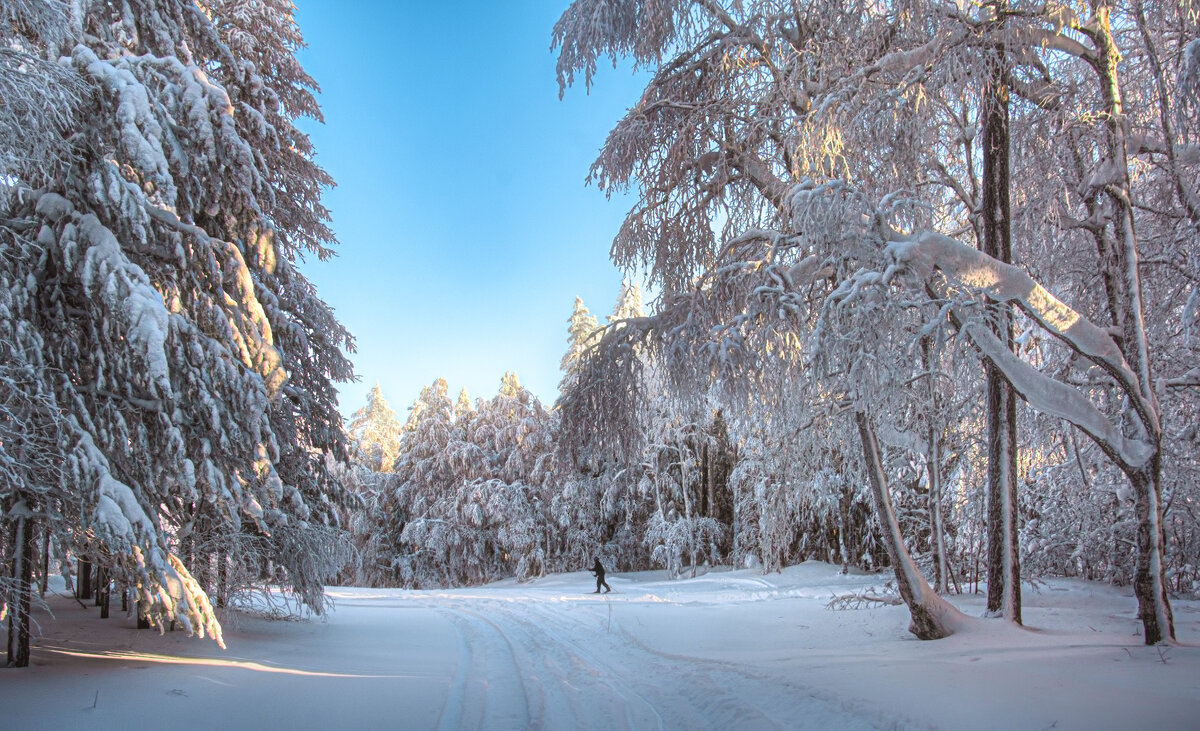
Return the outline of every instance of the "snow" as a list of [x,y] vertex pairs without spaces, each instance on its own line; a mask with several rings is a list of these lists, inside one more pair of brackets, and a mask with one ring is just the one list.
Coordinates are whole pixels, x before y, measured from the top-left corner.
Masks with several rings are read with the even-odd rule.
[[[1060,578],[1024,588],[1026,630],[995,620],[974,619],[945,641],[920,642],[907,633],[908,611],[896,605],[836,612],[825,607],[831,596],[882,586],[888,574],[842,576],[834,566],[810,561],[775,574],[718,569],[694,579],[667,580],[665,572],[607,575],[613,594],[589,595],[594,582],[588,572],[554,575],[524,584],[509,580],[478,588],[430,591],[331,587],[338,608],[323,621],[270,621],[242,612],[225,616],[227,652],[177,633],[137,631],[133,616],[100,620],[94,607],[82,608],[61,591],[47,598],[57,619],[38,613],[42,637],[35,643],[31,668],[5,672],[0,694],[6,724],[49,728],[144,721],[165,728],[637,728],[882,728],[1025,729],[1194,728],[1200,713],[1200,648],[1190,644],[1200,631],[1200,600],[1174,600],[1180,645],[1143,647],[1135,601],[1127,589]],[[984,610],[984,595],[950,597],[963,612],[978,618]]]

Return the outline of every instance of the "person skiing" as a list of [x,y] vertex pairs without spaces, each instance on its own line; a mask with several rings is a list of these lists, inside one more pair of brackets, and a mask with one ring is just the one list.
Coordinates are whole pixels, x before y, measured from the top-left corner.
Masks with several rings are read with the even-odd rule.
[[598,558],[596,556],[593,567],[589,570],[596,576],[597,588],[593,593],[599,593],[602,585],[604,588],[604,593],[608,593],[611,589],[605,580],[605,569]]

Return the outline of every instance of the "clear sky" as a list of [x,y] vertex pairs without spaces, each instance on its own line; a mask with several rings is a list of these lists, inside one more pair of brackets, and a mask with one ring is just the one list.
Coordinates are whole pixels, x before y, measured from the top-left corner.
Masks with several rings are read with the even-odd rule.
[[587,172],[609,130],[637,100],[646,76],[604,67],[588,95],[580,83],[558,99],[550,29],[570,0],[441,3],[363,0],[296,0],[297,19],[308,46],[298,57],[323,90],[318,98],[326,124],[301,124],[316,144],[318,162],[338,184],[324,196],[339,241],[338,256],[324,263],[311,259],[302,268],[358,341],[353,358],[361,382],[341,386],[340,407],[345,416],[361,406],[376,381],[401,420],[422,387],[444,377],[454,393],[465,386],[472,398],[494,396],[504,371],[511,370],[548,405],[555,400],[573,300],[578,295],[602,322],[615,303],[623,275],[607,259],[611,241],[632,201],[584,185]]

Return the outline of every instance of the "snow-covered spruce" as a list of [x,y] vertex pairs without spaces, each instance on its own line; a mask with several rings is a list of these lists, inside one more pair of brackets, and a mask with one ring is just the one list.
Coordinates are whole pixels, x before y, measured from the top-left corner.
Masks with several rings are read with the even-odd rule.
[[[32,57],[24,66],[0,62],[0,86],[20,91],[23,106],[5,110],[31,119],[18,134],[8,117],[0,119],[5,152],[22,143],[24,132],[37,131],[40,145],[27,148],[41,166],[5,153],[1,230],[9,268],[2,346],[25,376],[20,388],[54,404],[55,454],[64,466],[60,489],[52,496],[32,496],[18,483],[5,483],[3,500],[39,498],[33,518],[51,541],[137,590],[154,622],[172,621],[221,641],[213,609],[246,581],[277,581],[318,611],[323,607],[322,586],[346,558],[334,526],[344,492],[325,465],[326,454],[339,461],[347,455],[330,381],[352,377],[342,350],[351,340],[293,264],[302,251],[325,256],[332,239],[319,193],[329,179],[312,161],[312,147],[292,123],[299,115],[318,116],[311,80],[293,58],[301,40],[286,2],[220,2],[198,5],[150,0],[114,6],[92,3],[2,3],[5,47]],[[37,92],[49,101],[39,113],[26,101]]]

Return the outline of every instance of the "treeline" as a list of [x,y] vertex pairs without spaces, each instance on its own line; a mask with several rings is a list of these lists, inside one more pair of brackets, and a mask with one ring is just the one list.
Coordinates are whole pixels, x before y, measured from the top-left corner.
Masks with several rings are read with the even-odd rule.
[[[683,396],[669,385],[649,351],[635,347],[629,352],[644,381],[642,404],[627,416],[628,431],[612,437],[628,443],[626,451],[610,449],[594,425],[565,431],[561,406],[547,408],[509,373],[495,396],[472,402],[464,391],[453,399],[442,379],[423,390],[401,425],[377,386],[348,424],[354,457],[345,479],[363,497],[364,509],[350,518],[360,560],[341,579],[347,583],[424,588],[479,584],[510,577],[522,580],[586,568],[595,555],[617,571],[664,569],[674,576],[691,576],[719,564],[773,571],[812,558],[861,571],[890,567],[860,454],[844,432],[815,427],[811,410],[777,397],[731,401]],[[1055,423],[1026,413],[1022,420],[1020,482],[1038,489],[1022,491],[1019,544],[1026,577],[1061,575],[1128,584],[1132,579],[1135,522],[1132,496],[1120,490],[1120,475]],[[941,492],[930,492],[931,465],[905,452],[920,440],[920,422],[883,432],[895,508],[910,553],[942,592],[977,591],[987,580],[986,440],[979,394],[984,385],[981,371],[965,360],[942,401]],[[626,286],[603,329],[578,299],[568,325],[568,350],[563,359],[563,401],[594,387],[585,371],[586,357],[605,336],[643,318],[635,288]],[[1190,594],[1200,590],[1200,529],[1187,499],[1168,513],[1168,573],[1173,591]],[[1033,449],[1043,439],[1054,448]]]

